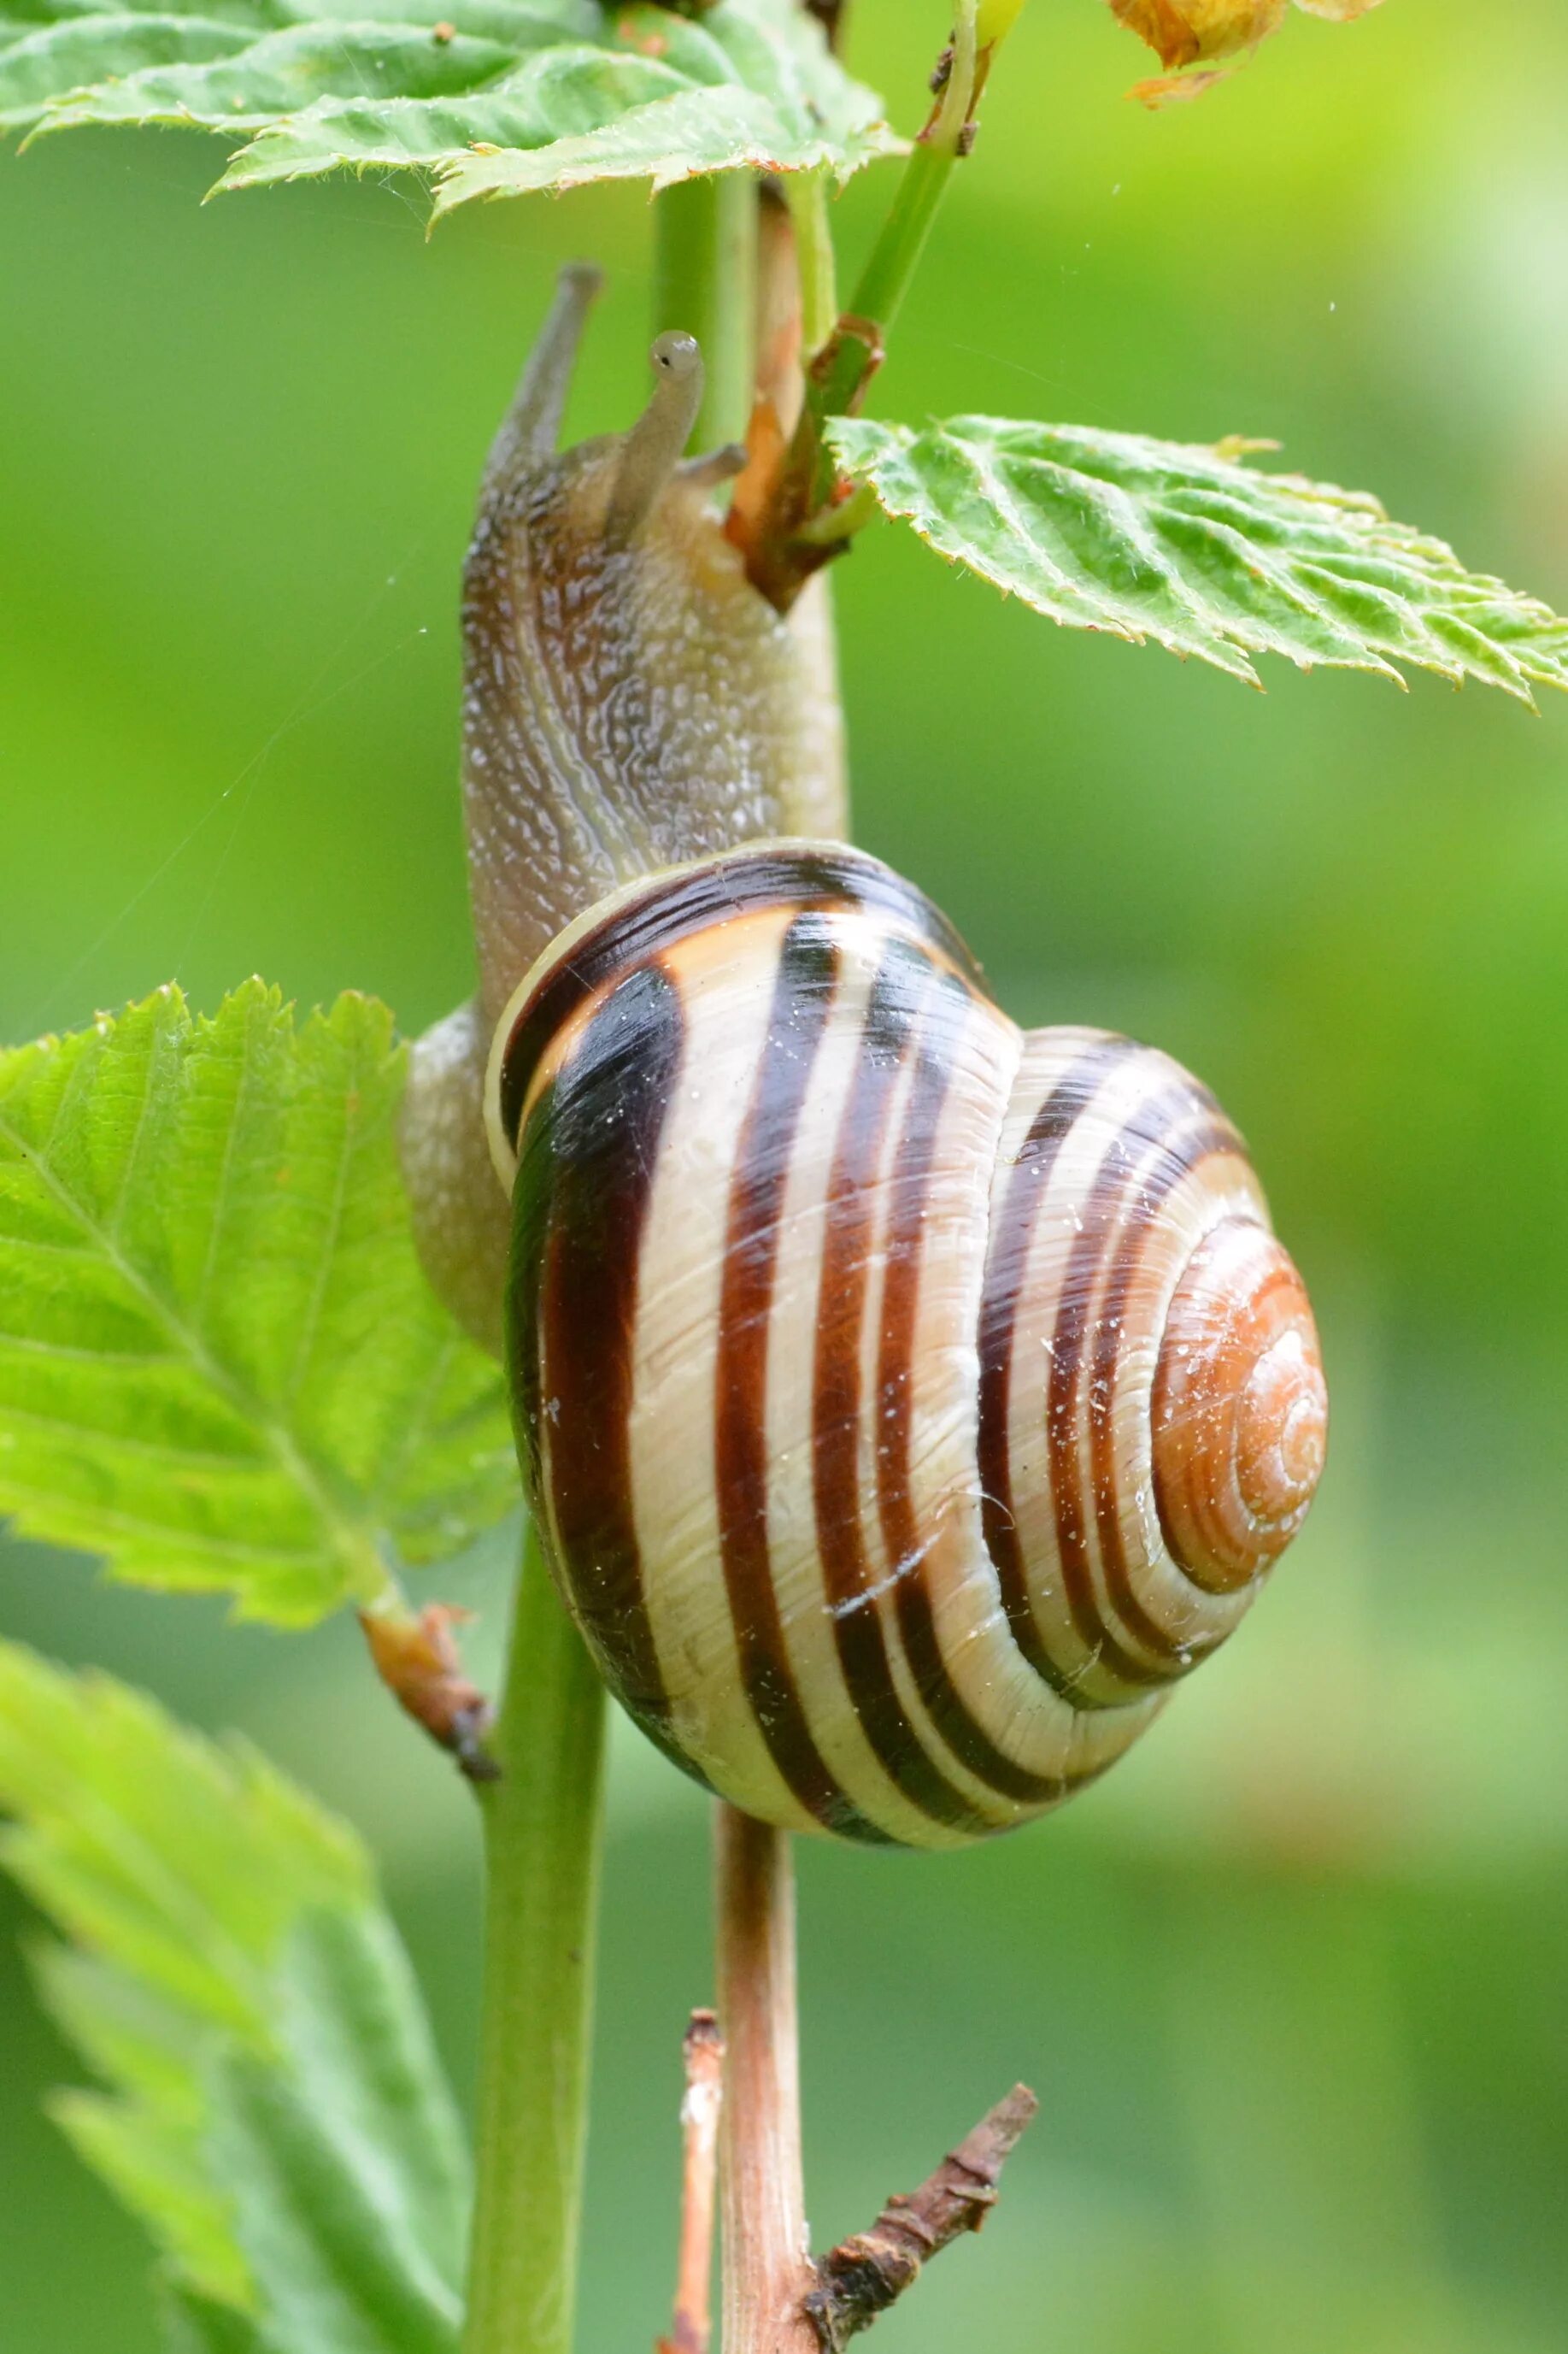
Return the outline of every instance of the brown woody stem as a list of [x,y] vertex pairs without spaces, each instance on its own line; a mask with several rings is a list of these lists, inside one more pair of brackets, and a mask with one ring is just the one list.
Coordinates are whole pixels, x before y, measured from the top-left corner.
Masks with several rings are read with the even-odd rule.
[[[874,509],[867,502],[832,528],[833,516],[849,496],[825,434],[831,419],[857,414],[884,360],[885,342],[915,276],[955,165],[971,152],[977,133],[977,114],[998,49],[1020,14],[1025,0],[955,0],[955,31],[930,80],[935,99],[926,124],[915,141],[884,225],[845,307],[808,355],[804,406],[783,450],[752,450],[757,471],[766,470],[766,493],[756,488],[741,507],[730,535],[741,548],[752,584],[781,612],[787,612],[813,572],[843,550]],[[832,38],[842,27],[833,0],[807,0]]]
[[788,1834],[753,1820],[720,1801],[715,1819],[718,1996],[727,2055],[721,2137],[724,2262],[723,2341],[725,2354],[818,2354],[820,2339],[804,2308],[814,2278],[807,2252],[800,2148],[793,1873]]
[[810,536],[808,528],[839,496],[836,462],[823,435],[828,419],[856,413],[884,357],[885,342],[916,271],[953,167],[973,144],[974,112],[989,72],[994,43],[982,50],[977,44],[977,0],[959,0],[954,41],[938,64],[935,105],[910,154],[885,221],[848,304],[808,363],[804,407],[775,472],[770,498],[743,541],[748,575],[762,594],[785,612],[812,573],[847,545],[848,535]]
[[655,2354],[708,2354],[711,2332],[710,2296],[719,2126],[722,2106],[725,2045],[715,2012],[705,2009],[694,2010],[683,2041],[685,2091],[681,2112],[683,2155],[681,2232],[676,2291],[671,2335],[660,2340]]
[[996,2200],[1001,2167],[1038,2108],[1036,2097],[1020,2084],[1000,2102],[914,2193],[894,2197],[870,2230],[841,2243],[816,2264],[816,2281],[804,2301],[821,2354],[840,2354],[850,2338],[867,2327],[915,2282],[927,2261],[960,2235],[980,2229]]

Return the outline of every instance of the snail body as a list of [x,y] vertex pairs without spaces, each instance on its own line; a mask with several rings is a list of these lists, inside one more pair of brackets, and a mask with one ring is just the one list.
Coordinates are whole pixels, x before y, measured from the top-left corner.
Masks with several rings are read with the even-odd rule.
[[764,1820],[871,1841],[941,1848],[1045,1812],[1121,1755],[1188,1669],[1225,1639],[1305,1514],[1322,1459],[1326,1411],[1312,1316],[1238,1137],[1206,1089],[1164,1055],[1104,1032],[1019,1029],[991,1002],[964,943],[924,896],[876,861],[832,843],[780,840],[705,858],[625,885],[575,919],[545,950],[496,1023],[485,1088],[490,1148],[514,1219],[505,1310],[507,1360],[525,1482],[565,1596],[612,1688],[657,1742],[721,1795]]
[[403,1160],[422,1258],[437,1288],[471,1334],[498,1355],[508,1222],[484,1150],[482,1078],[494,1022],[524,972],[571,919],[607,892],[658,868],[776,833],[840,834],[846,825],[842,734],[825,581],[816,582],[784,618],[753,588],[713,505],[713,493],[744,461],[739,449],[683,459],[704,392],[702,355],[689,335],[662,335],[652,351],[654,393],[633,428],[557,451],[557,438],[599,273],[580,265],[563,271],[555,303],[487,457],[463,578],[462,787],[471,895],[479,966],[478,995],[415,1044],[402,1122]]
[[704,392],[703,359],[692,336],[668,333],[652,345],[653,398],[630,431],[555,449],[576,353],[598,273],[567,270],[555,306],[489,457],[463,578],[463,793],[482,1004],[492,1023],[534,960],[588,903],[655,869],[776,833],[838,833],[843,825],[842,759],[837,702],[819,620],[787,621],[752,587],[712,504],[712,491],[745,461],[740,448],[683,461]]

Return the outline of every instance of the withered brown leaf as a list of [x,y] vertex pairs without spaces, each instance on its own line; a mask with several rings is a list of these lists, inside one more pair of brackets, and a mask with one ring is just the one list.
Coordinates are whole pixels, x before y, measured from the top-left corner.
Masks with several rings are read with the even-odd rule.
[[[1164,76],[1136,84],[1128,94],[1152,108],[1198,96],[1234,70],[1242,55],[1278,30],[1287,12],[1287,0],[1107,0],[1118,18],[1155,50],[1166,70]],[[1332,21],[1348,22],[1381,4],[1381,0],[1294,0],[1304,12]]]
[[1167,70],[1220,58],[1255,45],[1277,28],[1285,15],[1286,0],[1109,0],[1116,16],[1156,51]]
[[1229,79],[1236,69],[1236,60],[1217,65],[1159,76],[1134,83],[1126,94],[1154,111],[1172,103],[1192,101],[1201,96],[1216,84]]

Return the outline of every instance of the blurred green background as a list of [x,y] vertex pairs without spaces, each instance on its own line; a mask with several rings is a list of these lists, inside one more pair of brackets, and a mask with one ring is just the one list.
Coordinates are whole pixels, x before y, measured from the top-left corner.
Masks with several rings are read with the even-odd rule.
[[[1127,1025],[1194,1064],[1243,1123],[1319,1302],[1336,1401],[1335,1456],[1314,1522],[1246,1630],[1115,1776],[1048,1827],[953,1860],[802,1854],[809,2201],[820,2241],[865,2221],[1021,2073],[1044,2103],[983,2246],[956,2250],[880,2331],[888,2354],[1543,2354],[1568,2347],[1568,707],[1534,719],[1495,695],[1268,669],[1266,697],[1153,652],[1055,631],[885,528],[838,575],[859,833],[944,899],[1020,1016]],[[366,182],[199,204],[218,151],[175,133],[53,139],[0,166],[0,1035],[68,1023],[175,974],[202,1005],[254,969],[310,1002],[354,983],[383,992],[412,1032],[468,987],[456,793],[456,580],[480,458],[563,256],[597,253],[612,270],[576,426],[623,423],[642,397],[650,217],[636,191],[472,209],[426,243],[408,192]],[[1014,41],[876,398],[885,415],[985,408],[1198,438],[1266,432],[1302,471],[1371,488],[1480,565],[1568,606],[1568,19],[1560,1],[1395,0],[1349,30],[1297,17],[1234,85],[1154,119],[1121,98],[1145,60],[1093,0],[1036,0]],[[194,1719],[253,1734],[371,1833],[465,2092],[474,2044],[477,1861],[464,1794],[371,1692],[349,1628],[290,1638],[227,1629],[218,1608],[101,1589],[88,1565],[16,1547],[0,1557],[5,1629],[149,1683]],[[582,2346],[647,2346],[671,2286],[679,2030],[709,1987],[703,1802],[627,1733],[617,1733]],[[0,2347],[18,2354],[152,2354],[142,2245],[37,2115],[41,2093],[74,2067],[36,2011],[16,1948],[31,1931],[8,1894],[0,1919]],[[855,0],[852,58],[909,122],[946,14],[937,0]],[[441,1580],[494,1640],[504,1576],[495,1550]],[[847,246],[864,245],[882,192],[864,182],[842,203]]]

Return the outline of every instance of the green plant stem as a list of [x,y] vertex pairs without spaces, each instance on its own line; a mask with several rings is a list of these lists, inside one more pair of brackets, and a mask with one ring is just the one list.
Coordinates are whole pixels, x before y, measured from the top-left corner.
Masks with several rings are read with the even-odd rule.
[[587,2118],[597,1903],[601,1836],[606,1693],[586,1649],[554,1589],[536,1537],[529,1529],[517,1590],[505,1681],[492,1744],[501,1778],[482,1789],[487,1873],[477,2152],[478,2176],[463,2354],[567,2354],[571,2344]]
[[784,175],[782,184],[795,234],[801,306],[800,330],[804,350],[815,353],[832,334],[838,311],[834,249],[828,215],[827,173],[824,169],[807,173]]
[[728,172],[681,182],[662,192],[656,201],[654,333],[678,328],[694,335],[703,347],[706,386],[692,446],[707,451],[744,440],[750,419],[754,384],[758,224],[756,183],[748,172]]
[[906,164],[893,205],[853,290],[849,307],[853,315],[872,321],[885,333],[895,323],[926,249],[933,223],[960,153],[955,137],[939,138],[935,134],[917,142]]
[[[991,58],[977,52],[974,0],[959,7],[948,78],[938,106],[909,156],[885,223],[852,294],[846,313],[812,379],[808,401],[815,421],[852,412],[881,360],[884,339],[896,319],[922,257],[954,166],[966,151],[974,111]],[[831,460],[826,488],[832,486]]]

